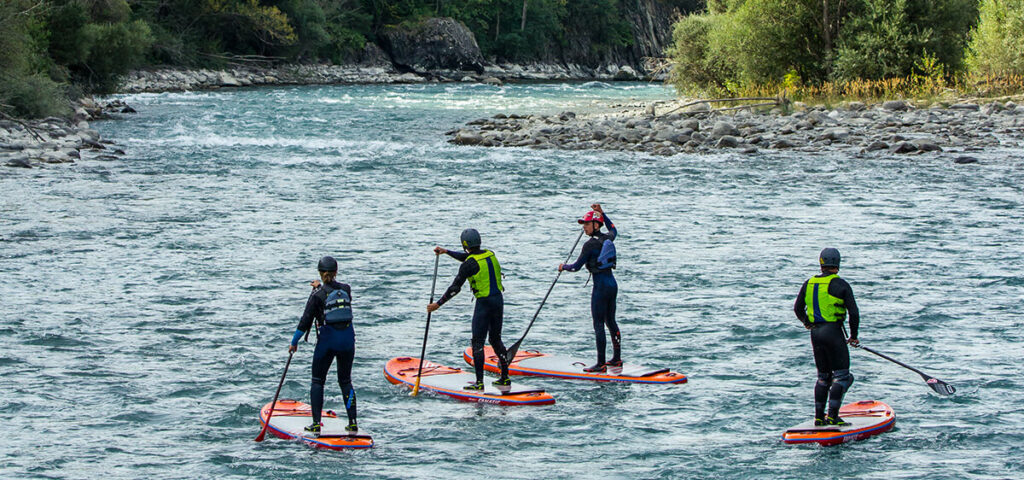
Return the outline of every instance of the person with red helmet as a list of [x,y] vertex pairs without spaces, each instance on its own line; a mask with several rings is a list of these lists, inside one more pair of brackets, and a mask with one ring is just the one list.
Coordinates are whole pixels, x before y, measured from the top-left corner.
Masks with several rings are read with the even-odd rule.
[[[583,225],[584,232],[591,237],[583,246],[579,258],[573,264],[559,264],[558,271],[577,271],[584,266],[593,276],[594,283],[591,299],[591,309],[597,349],[597,363],[583,370],[587,372],[605,372],[608,366],[622,366],[621,351],[621,334],[615,319],[616,302],[618,287],[612,271],[616,266],[616,257],[614,243],[618,230],[604,212],[600,204],[596,203],[591,206],[592,210],[577,221]],[[606,362],[606,343],[605,326],[610,331],[613,347],[613,358]],[[601,233],[602,225],[607,226],[609,232]]]

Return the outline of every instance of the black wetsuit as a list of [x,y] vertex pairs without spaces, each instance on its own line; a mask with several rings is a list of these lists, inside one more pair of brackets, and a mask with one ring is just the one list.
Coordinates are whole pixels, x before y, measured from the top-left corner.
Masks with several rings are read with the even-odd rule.
[[[798,319],[806,326],[810,326],[810,336],[818,378],[815,387],[815,418],[822,418],[827,401],[829,416],[834,417],[838,414],[843,396],[853,383],[855,377],[849,372],[850,366],[849,352],[841,321],[811,323],[806,311],[806,297],[807,282],[805,281],[797,296],[794,306],[794,311]],[[842,300],[846,310],[850,328],[851,338],[857,338],[859,326],[859,311],[850,284],[838,276],[829,283],[828,294]],[[832,273],[821,273],[819,278]]]
[[[472,319],[472,340],[471,344],[476,378],[478,382],[483,382],[484,346],[484,340],[488,340],[499,360],[502,380],[508,377],[508,366],[505,361],[506,349],[501,338],[503,318],[503,295],[496,282],[491,280],[488,296],[477,298]],[[441,306],[460,292],[463,285],[471,277],[480,272],[480,265],[475,261],[468,261],[470,254],[481,254],[482,250],[477,249],[467,252],[447,251],[448,255],[462,262],[457,275],[449,287],[436,303]]]
[[[324,324],[324,315],[326,291],[323,286],[312,292],[307,302],[296,331],[308,332],[315,322],[319,326],[316,346],[314,352],[310,393],[313,422],[320,423],[324,400],[324,387],[330,367],[335,358],[338,362],[337,371],[339,384],[341,388],[350,424],[356,422],[357,409],[355,392],[352,385],[351,372],[354,359],[354,330],[350,321],[348,325],[334,325]],[[331,289],[342,289],[351,296],[351,289],[349,285],[334,281],[327,286]]]
[[604,214],[604,221],[609,233],[602,233],[598,230],[583,246],[580,255],[574,264],[567,264],[562,268],[567,271],[577,271],[584,266],[593,276],[593,287],[591,299],[591,310],[597,350],[597,364],[602,365],[606,363],[606,349],[607,341],[604,328],[607,327],[611,336],[613,347],[613,362],[621,361],[621,333],[615,319],[618,286],[611,268],[599,269],[598,257],[606,240],[614,241],[617,236],[617,229],[608,217]]

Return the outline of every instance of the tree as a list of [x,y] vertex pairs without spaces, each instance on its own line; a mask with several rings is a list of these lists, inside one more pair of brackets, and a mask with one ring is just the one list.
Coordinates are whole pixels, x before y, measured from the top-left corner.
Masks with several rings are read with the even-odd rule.
[[972,72],[990,75],[1013,74],[1024,74],[1024,0],[982,0],[980,6],[980,19],[976,29],[970,33],[970,49],[967,62]]

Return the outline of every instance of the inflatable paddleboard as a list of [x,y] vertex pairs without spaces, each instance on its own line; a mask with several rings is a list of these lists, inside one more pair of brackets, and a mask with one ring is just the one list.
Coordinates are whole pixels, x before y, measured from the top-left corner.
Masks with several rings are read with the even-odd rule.
[[[490,380],[485,378],[485,389],[481,391],[463,390],[464,386],[475,382],[475,374],[427,361],[423,365],[420,390],[434,392],[464,401],[506,405],[546,405],[555,403],[555,399],[542,389],[528,386],[513,382],[510,387],[498,387],[491,385]],[[403,384],[411,388],[415,385],[420,362],[419,358],[403,357],[396,357],[387,362],[384,371],[387,380],[394,384]]]
[[795,444],[818,443],[824,446],[830,446],[853,441],[862,440],[891,430],[895,422],[895,414],[892,408],[884,403],[872,400],[866,400],[844,405],[839,412],[839,416],[852,425],[840,427],[836,426],[814,426],[814,421],[810,420],[790,428],[782,436],[782,440],[788,444]]
[[[509,375],[527,375],[611,382],[664,384],[686,383],[688,379],[685,375],[662,368],[653,368],[624,362],[622,367],[607,367],[607,371],[591,373],[582,371],[588,366],[584,361],[570,357],[546,354],[531,350],[519,350],[509,366]],[[492,372],[500,372],[496,355],[491,346],[485,346],[485,369]],[[464,350],[464,360],[471,365],[473,361],[471,347]]]
[[[305,427],[313,423],[311,411],[311,407],[307,404],[292,399],[282,399],[277,402],[267,431],[282,439],[299,440],[312,446],[318,448],[337,450],[353,448],[367,448],[372,447],[374,443],[371,435],[362,429],[356,432],[349,432],[345,430],[348,420],[339,418],[332,412],[324,410],[321,420],[322,424],[320,436],[316,436],[304,431]],[[260,410],[260,419],[261,427],[265,424],[273,402],[269,402]]]

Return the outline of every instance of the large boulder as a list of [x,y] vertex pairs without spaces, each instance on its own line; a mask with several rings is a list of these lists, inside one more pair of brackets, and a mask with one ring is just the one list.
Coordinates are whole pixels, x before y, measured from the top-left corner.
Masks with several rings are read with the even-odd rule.
[[394,63],[403,69],[422,73],[437,70],[471,70],[480,73],[484,72],[482,54],[473,34],[465,25],[451,18],[429,18],[413,25],[399,25],[386,28],[382,33],[381,37],[384,48],[388,50]]

